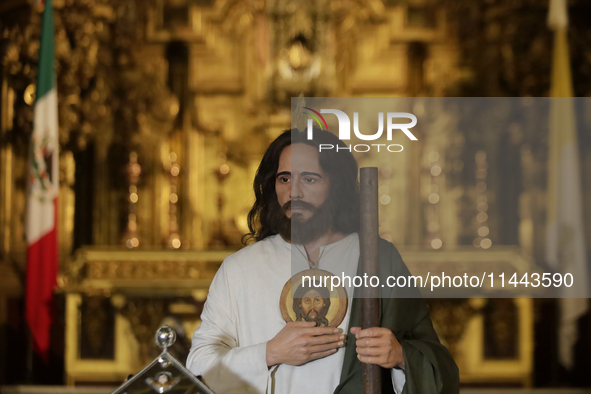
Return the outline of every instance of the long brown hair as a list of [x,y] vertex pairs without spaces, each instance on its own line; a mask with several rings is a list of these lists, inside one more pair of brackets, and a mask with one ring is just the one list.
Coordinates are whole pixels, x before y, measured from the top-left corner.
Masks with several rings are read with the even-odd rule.
[[279,205],[275,189],[275,180],[281,154],[286,147],[292,144],[301,143],[309,145],[319,149],[320,144],[328,144],[334,147],[329,150],[324,149],[319,154],[319,162],[322,169],[327,174],[330,181],[330,191],[328,197],[334,200],[334,213],[333,217],[332,230],[346,234],[358,231],[359,227],[359,199],[358,166],[347,145],[330,132],[318,129],[313,129],[313,140],[307,140],[305,132],[301,132],[296,129],[292,129],[284,132],[270,144],[258,168],[253,184],[255,202],[248,215],[248,225],[250,232],[245,235],[242,240],[245,245],[252,240],[259,241],[278,233],[274,230],[272,213]]

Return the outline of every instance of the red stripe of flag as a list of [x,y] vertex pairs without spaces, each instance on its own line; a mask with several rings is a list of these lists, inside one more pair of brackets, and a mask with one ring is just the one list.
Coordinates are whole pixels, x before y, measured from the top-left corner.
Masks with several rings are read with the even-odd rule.
[[58,272],[57,220],[58,214],[58,199],[54,198],[55,214],[55,225],[53,229],[42,237],[36,242],[30,245],[28,249],[27,262],[26,294],[25,315],[32,335],[34,349],[47,363],[48,359],[50,340],[50,331],[53,320],[54,312],[53,292],[56,285],[56,279]]

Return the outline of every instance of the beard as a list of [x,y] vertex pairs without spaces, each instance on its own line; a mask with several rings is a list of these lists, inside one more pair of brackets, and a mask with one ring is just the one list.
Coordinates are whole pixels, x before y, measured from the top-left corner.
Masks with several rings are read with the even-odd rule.
[[[304,245],[309,243],[319,238],[328,232],[332,226],[333,217],[331,204],[328,197],[324,203],[317,207],[309,203],[300,200],[288,201],[282,208],[276,200],[272,205],[270,214],[272,218],[271,223],[273,223],[273,231],[281,235],[285,240],[295,244]],[[306,219],[299,213],[292,213],[291,220],[286,214],[288,209],[293,207],[311,211],[311,216]]]
[[[303,320],[309,322],[315,322],[317,325],[317,327],[326,326],[330,325],[329,324],[328,320],[321,314],[322,311],[319,312],[313,309],[311,310],[310,310],[306,316],[304,316]],[[311,316],[312,312],[316,312],[315,313]]]

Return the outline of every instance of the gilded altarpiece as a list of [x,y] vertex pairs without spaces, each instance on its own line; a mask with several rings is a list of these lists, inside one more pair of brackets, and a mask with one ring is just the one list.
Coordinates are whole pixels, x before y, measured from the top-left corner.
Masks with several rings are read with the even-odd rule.
[[[60,268],[59,290],[66,298],[66,379],[69,384],[98,381],[119,383],[153,357],[152,334],[165,321],[180,333],[178,355],[186,354],[209,284],[224,257],[241,246],[241,235],[246,232],[246,215],[252,202],[251,182],[267,144],[290,124],[290,98],[297,95],[334,97],[441,96],[449,94],[471,74],[461,63],[455,28],[442,3],[417,2],[324,0],[318,1],[258,0],[56,0],[56,47],[60,124]],[[485,149],[475,149],[453,125],[453,119],[440,119],[421,134],[420,140],[395,167],[380,171],[382,214],[390,219],[381,223],[382,236],[398,245],[411,269],[436,258],[451,266],[459,259],[476,260],[484,258],[517,265],[530,260],[518,246],[507,252],[495,248],[495,234],[481,231],[489,217],[486,188],[488,163]],[[26,248],[23,237],[27,140],[32,114],[40,10],[24,1],[9,11],[22,17],[3,25],[1,192],[0,230],[2,234],[0,268],[15,277],[24,270]],[[511,383],[529,385],[532,366],[532,301],[518,300],[431,300],[433,319],[443,341],[452,349],[466,383]],[[451,181],[464,165],[482,169],[470,180]],[[17,279],[7,279],[11,284],[0,300],[19,295],[21,290]],[[528,244],[528,223],[523,221],[523,240]],[[486,324],[493,315],[497,326]]]

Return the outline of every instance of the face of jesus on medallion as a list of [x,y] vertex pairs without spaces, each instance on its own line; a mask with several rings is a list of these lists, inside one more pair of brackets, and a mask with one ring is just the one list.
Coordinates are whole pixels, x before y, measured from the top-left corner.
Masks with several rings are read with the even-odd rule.
[[295,290],[293,301],[293,310],[296,316],[295,321],[301,321],[316,322],[319,327],[329,326],[330,322],[326,317],[331,304],[330,291],[325,287],[311,288],[300,286]]
[[323,298],[317,289],[309,289],[304,295],[301,301],[300,306],[304,314],[308,321],[308,319],[316,319],[326,304]]
[[318,153],[314,147],[300,143],[287,146],[281,153],[276,178],[275,187],[279,205],[284,208],[288,218],[298,215],[301,219],[306,220],[313,216],[315,208],[319,207],[326,199],[329,193],[330,187],[329,179],[320,166]]

